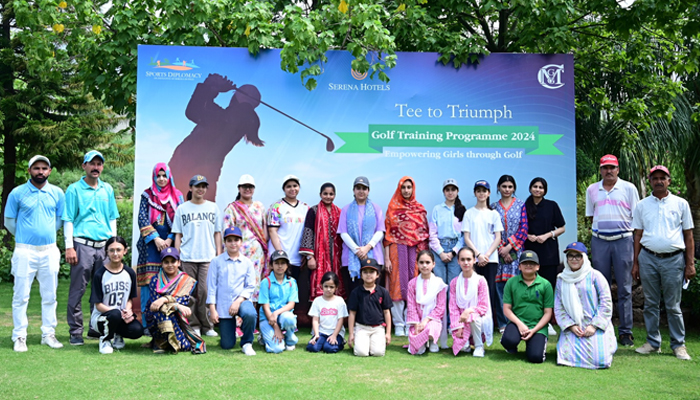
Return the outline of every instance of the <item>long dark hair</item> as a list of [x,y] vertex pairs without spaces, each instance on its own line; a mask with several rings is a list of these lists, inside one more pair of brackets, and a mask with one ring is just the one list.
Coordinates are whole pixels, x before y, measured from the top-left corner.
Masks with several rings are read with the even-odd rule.
[[461,222],[466,211],[466,208],[462,203],[458,195],[457,195],[455,199],[454,207],[454,216]]
[[322,183],[319,194],[320,195],[323,193],[324,189],[329,188],[329,187],[332,188],[334,193],[336,193],[336,189],[334,185],[335,184],[329,183],[331,182],[327,182],[323,184]]
[[[528,221],[532,221],[536,218],[537,208],[534,202],[532,195],[530,195],[526,200],[525,204],[527,213]],[[548,187],[547,182],[544,178],[540,177],[536,177],[531,181],[529,187],[530,191],[534,185],[538,182],[542,184],[544,191],[543,198],[547,193]]]
[[514,190],[513,195],[517,189],[517,185],[513,176],[509,175],[502,175],[499,179],[497,185],[497,192],[500,192],[500,187],[503,183],[507,182],[511,182],[514,186]]

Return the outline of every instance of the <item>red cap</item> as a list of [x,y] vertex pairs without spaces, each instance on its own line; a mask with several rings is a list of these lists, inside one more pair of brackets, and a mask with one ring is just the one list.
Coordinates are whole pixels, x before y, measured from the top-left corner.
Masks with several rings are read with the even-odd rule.
[[651,168],[649,175],[650,177],[654,172],[659,171],[661,171],[665,173],[666,175],[670,177],[670,173],[668,169],[664,166],[662,165],[658,165]]
[[600,160],[600,167],[607,165],[610,165],[619,166],[618,160],[616,156],[610,154],[603,156]]

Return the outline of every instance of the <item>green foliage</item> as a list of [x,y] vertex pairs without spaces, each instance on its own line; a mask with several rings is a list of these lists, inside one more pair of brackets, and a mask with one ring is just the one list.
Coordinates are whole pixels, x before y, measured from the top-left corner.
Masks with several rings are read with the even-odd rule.
[[[117,235],[123,237],[130,246],[132,242],[133,231],[132,230],[133,226],[132,222],[133,214],[133,200],[129,199],[130,200],[122,200],[117,202],[117,206],[120,217],[117,226]],[[131,265],[132,252],[130,250],[125,256],[123,261],[125,265]]]
[[12,250],[14,247],[14,237],[10,233],[3,229],[0,229],[0,243],[9,243],[9,245],[0,246],[0,282],[12,280],[11,273],[11,268]]
[[[682,295],[682,306],[690,309],[691,316],[693,317],[693,320],[697,320],[700,316],[700,275],[696,275],[691,281],[687,290],[683,290]],[[695,263],[696,271],[700,268],[700,263],[697,259]],[[687,321],[690,318],[686,318]]]

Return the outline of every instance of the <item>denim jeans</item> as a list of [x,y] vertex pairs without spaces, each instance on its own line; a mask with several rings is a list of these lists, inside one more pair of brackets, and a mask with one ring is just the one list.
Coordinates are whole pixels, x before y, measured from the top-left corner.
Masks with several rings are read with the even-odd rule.
[[[249,300],[245,300],[241,304],[237,315],[242,319],[241,329],[243,333],[240,344],[241,346],[253,342],[254,334],[255,322],[257,315],[255,308]],[[235,346],[236,340],[236,318],[234,316],[230,318],[219,318],[219,328],[221,336],[220,345],[222,349],[231,349]]]
[[[285,350],[285,346],[294,346],[298,341],[298,339],[294,332],[296,328],[297,317],[292,312],[288,311],[278,315],[277,323],[282,331],[284,332],[284,340],[278,343],[274,338],[274,329],[267,320],[260,320],[260,326],[259,328],[265,344],[266,351],[270,353],[280,353]],[[264,312],[261,307],[260,313]]]
[[320,333],[318,338],[315,344],[309,343],[306,348],[307,351],[316,353],[322,350],[326,353],[336,353],[344,349],[344,340],[342,336],[338,335],[337,338],[337,343],[334,345],[330,344],[327,340],[329,336],[322,333]]

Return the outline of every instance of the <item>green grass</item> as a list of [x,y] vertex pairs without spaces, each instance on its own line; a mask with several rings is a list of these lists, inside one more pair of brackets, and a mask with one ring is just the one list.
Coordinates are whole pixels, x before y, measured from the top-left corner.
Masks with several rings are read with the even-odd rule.
[[[214,399],[238,398],[245,399],[311,399],[378,398],[391,399],[456,398],[583,399],[600,398],[623,399],[700,399],[700,336],[697,331],[687,332],[687,345],[693,360],[684,362],[674,358],[668,344],[668,334],[664,331],[663,355],[639,356],[630,348],[618,349],[611,369],[594,371],[557,366],[555,341],[549,341],[546,363],[538,365],[528,364],[522,357],[507,355],[497,341],[486,352],[486,358],[476,359],[469,355],[454,356],[449,351],[412,357],[402,346],[407,343],[407,338],[394,338],[384,358],[355,358],[348,349],[337,355],[311,354],[303,350],[310,336],[306,328],[300,330],[300,342],[297,350],[276,355],[268,354],[255,343],[256,357],[244,357],[237,346],[233,351],[223,351],[218,346],[218,338],[206,338],[209,353],[197,356],[186,353],[175,355],[155,355],[140,346],[147,338],[126,342],[126,348],[111,355],[99,355],[96,340],[86,340],[85,346],[75,347],[68,345],[68,331],[65,319],[68,282],[60,280],[57,337],[66,347],[56,351],[40,345],[40,299],[37,284],[33,287],[29,307],[28,353],[16,353],[12,350],[11,283],[0,283],[0,399],[84,399],[191,398]],[[636,328],[634,332],[638,344],[642,344],[645,336],[643,328]]]

